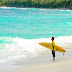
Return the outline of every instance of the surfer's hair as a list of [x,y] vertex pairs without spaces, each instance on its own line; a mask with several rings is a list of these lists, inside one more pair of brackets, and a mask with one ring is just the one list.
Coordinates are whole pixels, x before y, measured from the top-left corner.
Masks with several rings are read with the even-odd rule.
[[51,38],[54,40],[54,37]]

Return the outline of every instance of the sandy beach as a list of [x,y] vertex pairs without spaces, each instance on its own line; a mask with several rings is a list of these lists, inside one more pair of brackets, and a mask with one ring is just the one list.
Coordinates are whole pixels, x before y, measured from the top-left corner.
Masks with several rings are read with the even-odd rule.
[[52,55],[50,50],[49,49],[43,52],[37,54],[39,55],[37,57],[25,60],[24,59],[24,58],[19,59],[17,60],[13,60],[8,62],[2,63],[0,65],[0,71],[3,72],[45,72],[43,71],[48,72],[48,71],[53,72],[53,71],[56,72],[65,72],[63,71],[67,72],[70,71],[71,72],[72,70],[71,68],[72,64],[72,51],[71,47],[72,49],[72,44],[65,44],[67,45],[64,44],[62,45],[66,51],[66,52],[63,56],[63,53],[57,52],[56,53],[56,60],[54,63],[52,60]]
[[30,67],[23,68],[20,70],[16,72],[45,72],[43,71],[47,72],[49,71],[50,72],[68,72],[68,71],[72,72],[72,66],[71,68],[72,64],[72,60],[68,60],[68,61],[57,62],[49,64],[44,64]]

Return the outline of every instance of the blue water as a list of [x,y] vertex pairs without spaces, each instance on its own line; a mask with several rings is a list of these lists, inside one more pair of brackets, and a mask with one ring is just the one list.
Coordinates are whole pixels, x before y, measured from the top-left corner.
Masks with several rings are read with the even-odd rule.
[[[29,57],[30,59],[30,56],[34,56],[35,57],[37,51],[42,51],[42,47],[39,46],[38,43],[44,41],[50,42],[50,39],[44,39],[47,38],[51,38],[53,35],[55,38],[58,37],[56,42],[62,43],[62,42],[64,43],[65,41],[69,42],[71,41],[67,41],[72,39],[72,12],[71,10],[67,10],[51,9],[43,9],[27,8],[14,8],[0,7],[0,62],[2,62],[18,58],[23,57],[27,57],[27,58]],[[61,36],[63,37],[60,37]]]
[[72,13],[71,13],[72,11],[63,11],[56,9],[50,9],[52,10],[48,9],[47,10],[33,9],[35,8],[29,9],[11,8],[3,9],[5,8],[0,8],[0,37],[3,36],[19,37],[21,38],[30,39],[44,38],[48,38],[54,36],[54,37],[63,36],[68,36],[72,35],[72,30],[71,32],[72,28]]

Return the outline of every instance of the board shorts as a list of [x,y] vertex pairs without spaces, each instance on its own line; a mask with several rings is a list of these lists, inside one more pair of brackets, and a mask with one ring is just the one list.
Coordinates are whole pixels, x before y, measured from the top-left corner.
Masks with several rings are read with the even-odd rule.
[[52,50],[53,57],[55,57],[55,51],[53,52]]

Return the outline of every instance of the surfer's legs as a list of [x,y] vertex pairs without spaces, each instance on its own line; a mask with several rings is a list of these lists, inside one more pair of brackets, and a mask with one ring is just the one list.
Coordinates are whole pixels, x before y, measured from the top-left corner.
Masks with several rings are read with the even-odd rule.
[[52,50],[53,60],[54,62],[55,60],[55,51],[53,52]]
[[55,61],[55,57],[53,57],[53,61]]

